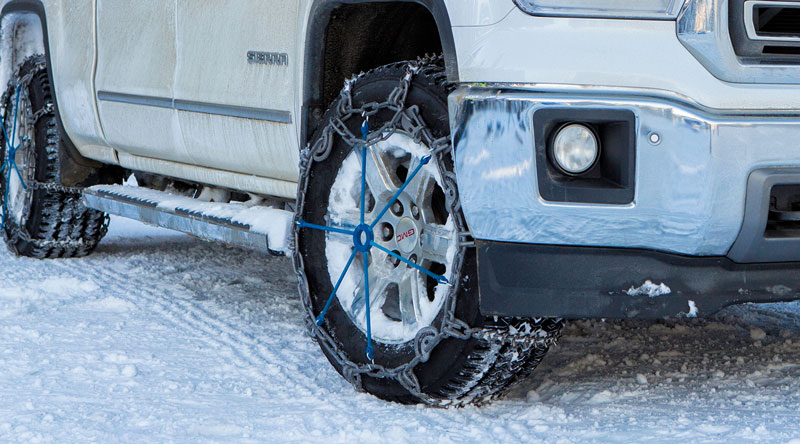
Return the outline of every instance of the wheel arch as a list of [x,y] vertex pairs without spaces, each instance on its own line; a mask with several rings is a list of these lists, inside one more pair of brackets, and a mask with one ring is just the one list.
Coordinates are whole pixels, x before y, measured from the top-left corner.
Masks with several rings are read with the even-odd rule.
[[[19,30],[28,34],[38,33],[32,36],[38,44],[23,48],[16,53],[10,38],[3,38],[1,52],[11,58],[7,67],[6,61],[0,61],[3,70],[0,74],[0,85],[3,89],[13,74],[17,64],[36,53],[43,53],[47,64],[47,72],[51,83],[55,88],[51,55],[46,8],[41,0],[9,0],[0,11],[0,34],[8,29],[7,20],[13,18],[13,23],[21,23],[35,19],[39,26],[34,29],[30,28]],[[88,159],[81,155],[67,133],[61,117],[57,96],[54,89],[53,102],[58,128],[61,139],[60,172],[60,182],[65,186],[88,185],[100,181],[97,173],[102,169],[104,174],[111,173],[101,163]],[[116,171],[108,177],[119,175]],[[7,54],[5,45],[9,45]]]
[[[360,9],[365,10],[378,8],[378,12],[369,16],[367,25],[358,27],[365,33],[379,29],[396,21],[396,17],[388,17],[388,14],[381,15],[382,11],[392,10],[392,6],[412,9],[418,19],[417,25],[424,29],[428,42],[436,42],[435,48],[428,51],[443,52],[448,79],[454,82],[458,81],[458,62],[450,17],[444,0],[314,0],[310,9],[305,36],[306,45],[304,54],[301,131],[301,147],[306,144],[320,123],[320,119],[325,109],[335,97],[331,92],[331,84],[336,85],[337,93],[346,77],[354,73],[368,70],[378,66],[363,63],[362,54],[352,51],[348,54],[336,54],[330,51],[334,45],[347,46],[347,37],[332,43],[328,32],[338,24],[349,19],[336,15],[341,11]],[[411,48],[399,51],[400,46],[397,41],[381,43],[378,53],[382,49],[398,53],[413,54],[412,58],[426,55],[423,46],[417,42],[410,42]],[[404,60],[402,58],[394,60],[384,58],[383,64]],[[336,62],[326,61],[326,55]],[[358,34],[350,40],[358,41]],[[354,57],[362,58],[360,64]],[[356,68],[348,72],[346,68]],[[353,22],[362,25],[363,21]],[[360,49],[367,49],[364,44]],[[343,69],[334,73],[339,67]]]

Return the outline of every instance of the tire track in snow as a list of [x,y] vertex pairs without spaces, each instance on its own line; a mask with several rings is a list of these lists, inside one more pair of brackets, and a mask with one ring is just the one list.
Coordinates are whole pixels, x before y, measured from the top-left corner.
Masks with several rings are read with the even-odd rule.
[[[338,418],[343,422],[348,422],[353,409],[365,409],[364,398],[373,407],[373,416],[369,421],[372,427],[380,427],[383,421],[381,413],[388,414],[396,408],[415,409],[419,407],[392,404],[367,395],[357,393],[334,372],[317,347],[307,336],[299,318],[296,333],[271,330],[264,326],[264,335],[282,336],[288,334],[300,336],[310,345],[309,350],[300,350],[292,354],[288,341],[282,341],[278,346],[263,343],[233,324],[223,320],[198,305],[202,302],[184,298],[175,293],[191,294],[195,291],[174,284],[169,274],[151,273],[152,280],[140,278],[141,273],[125,274],[126,269],[142,265],[139,258],[116,258],[110,266],[104,266],[102,256],[98,255],[90,259],[92,267],[68,264],[64,269],[91,279],[105,291],[133,304],[140,310],[157,313],[166,321],[190,334],[198,334],[210,346],[229,350],[239,368],[253,370],[264,382],[259,386],[275,399],[291,399],[294,406],[294,412],[283,412],[286,417],[301,415],[305,410],[304,404],[315,404],[323,399],[330,411],[329,418]],[[445,430],[452,426],[453,415],[445,410],[432,410],[424,421],[427,426]],[[167,285],[152,291],[152,282],[161,280]],[[317,373],[328,373],[323,384],[317,377]],[[513,437],[514,433],[498,432],[496,436]],[[330,388],[330,381],[342,388],[342,392]],[[484,425],[487,429],[491,422],[483,418]],[[319,366],[308,365],[318,359]],[[265,371],[265,368],[275,368],[275,372]]]
[[[197,261],[191,268],[225,268],[227,252],[214,251],[212,247],[201,244],[201,251],[183,254],[174,260],[166,256],[171,264],[178,262],[178,274],[161,272],[152,262],[152,257],[166,258],[162,253],[138,255],[123,253],[111,253],[100,251],[93,257],[76,260],[59,261],[59,267],[70,275],[90,280],[103,289],[104,294],[117,297],[132,304],[142,311],[157,314],[167,323],[191,336],[196,336],[215,350],[228,350],[234,364],[246,373],[248,368],[259,381],[254,381],[269,397],[293,406],[288,410],[280,412],[279,417],[288,424],[323,401],[327,408],[326,420],[319,424],[307,425],[313,429],[328,430],[327,422],[345,424],[352,421],[352,411],[365,410],[372,412],[362,425],[366,428],[378,429],[396,415],[416,411],[419,406],[403,406],[386,402],[373,397],[355,392],[330,366],[316,346],[306,335],[298,315],[296,332],[284,332],[285,321],[279,329],[264,324],[263,331],[265,335],[281,337],[296,334],[309,344],[308,350],[301,349],[294,353],[290,341],[281,340],[280,345],[263,343],[231,322],[227,322],[200,306],[205,302],[184,297],[198,292],[175,282],[175,277],[185,270],[184,265]],[[464,411],[478,412],[474,407],[466,410],[430,410],[420,424],[435,430],[451,430],[454,420],[464,421]],[[502,400],[494,408],[484,411],[485,416],[471,417],[474,423],[470,428],[489,430],[496,419],[504,416]],[[501,441],[517,440],[522,436],[514,431],[495,430],[493,436]],[[162,282],[163,287],[153,287]],[[131,273],[134,268],[142,269]]]
[[[181,292],[192,293],[189,289],[174,289],[172,282],[157,290],[151,290],[153,281],[140,278],[136,275],[126,274],[115,263],[109,267],[103,266],[103,260],[95,257],[90,262],[97,266],[87,267],[84,261],[57,261],[58,267],[72,275],[78,275],[90,279],[104,291],[131,303],[139,309],[156,313],[174,326],[192,334],[198,335],[210,346],[218,350],[228,350],[234,362],[240,369],[254,371],[261,379],[279,378],[292,382],[296,388],[304,388],[310,391],[321,389],[309,378],[298,378],[297,355],[288,355],[285,351],[288,347],[275,348],[261,342],[230,323],[224,321],[199,306],[195,302],[181,298],[177,293]],[[157,281],[166,277],[154,272],[151,276]],[[305,338],[305,332],[299,330],[298,334]],[[262,388],[272,387],[270,384],[263,384]],[[131,292],[131,288],[136,288],[136,292]],[[265,334],[273,333],[265,330]],[[143,307],[142,301],[147,303]]]

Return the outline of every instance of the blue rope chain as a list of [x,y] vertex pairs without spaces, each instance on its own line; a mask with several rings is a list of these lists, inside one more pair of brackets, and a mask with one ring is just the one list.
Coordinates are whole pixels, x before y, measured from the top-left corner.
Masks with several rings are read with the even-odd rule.
[[421,161],[386,205],[371,224],[367,225],[365,221],[366,177],[369,119],[365,117],[361,130],[363,142],[360,147],[362,160],[360,208],[360,225],[354,230],[313,224],[298,219],[297,224],[300,228],[307,228],[327,232],[344,234],[352,236],[354,249],[325,304],[324,308],[316,318],[316,325],[321,326],[324,322],[326,314],[357,254],[361,252],[364,272],[364,296],[365,300],[367,336],[366,355],[367,359],[372,362],[374,357],[374,349],[372,344],[368,262],[370,250],[374,247],[392,256],[413,268],[431,277],[440,283],[447,284],[448,280],[443,276],[436,274],[409,260],[375,243],[373,236],[373,229],[404,191],[424,165],[428,164],[431,159],[430,155],[424,156]]
[[7,150],[8,155],[6,159],[0,167],[0,173],[5,172],[5,184],[2,221],[0,221],[0,229],[5,229],[7,220],[8,211],[9,186],[12,173],[16,172],[23,189],[27,190],[27,186],[16,162],[16,153],[22,146],[22,141],[15,146],[11,144],[16,138],[21,85],[18,85],[16,89],[15,105],[14,109],[12,133],[11,139],[8,136],[8,132],[5,126],[5,113],[0,120],[0,126]]

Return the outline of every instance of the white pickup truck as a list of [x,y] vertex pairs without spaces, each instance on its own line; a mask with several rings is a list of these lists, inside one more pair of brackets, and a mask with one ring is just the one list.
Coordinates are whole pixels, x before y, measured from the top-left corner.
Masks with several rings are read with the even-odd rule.
[[122,215],[208,239],[293,257],[309,332],[337,371],[358,389],[396,402],[460,405],[490,401],[536,367],[570,318],[657,318],[706,316],[734,303],[788,301],[800,295],[800,2],[756,0],[284,0],[4,0],[2,4],[1,80],[8,85],[2,98],[1,181],[3,235],[13,254],[42,258],[83,256],[93,250],[106,232],[108,214]]

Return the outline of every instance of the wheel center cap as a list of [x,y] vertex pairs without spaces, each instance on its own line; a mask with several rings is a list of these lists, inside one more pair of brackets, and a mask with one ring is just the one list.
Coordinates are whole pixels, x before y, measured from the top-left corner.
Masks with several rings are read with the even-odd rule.
[[370,250],[372,241],[374,240],[374,236],[372,231],[368,224],[361,224],[355,228],[353,236],[354,246],[357,252],[367,252]]
[[396,242],[400,251],[404,253],[409,253],[415,250],[418,244],[419,235],[419,231],[414,221],[410,217],[405,217],[400,220],[396,226],[395,237]]

